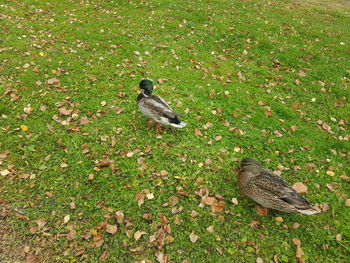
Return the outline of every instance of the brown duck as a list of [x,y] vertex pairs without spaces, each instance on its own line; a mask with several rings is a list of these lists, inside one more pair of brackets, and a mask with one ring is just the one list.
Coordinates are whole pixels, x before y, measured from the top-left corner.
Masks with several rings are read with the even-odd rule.
[[253,158],[244,158],[240,165],[240,169],[238,173],[238,184],[241,194],[249,197],[264,207],[286,212],[297,212],[308,215],[314,214],[319,212],[311,205],[311,203],[296,192],[289,184],[276,174],[268,170],[262,168],[259,161]]

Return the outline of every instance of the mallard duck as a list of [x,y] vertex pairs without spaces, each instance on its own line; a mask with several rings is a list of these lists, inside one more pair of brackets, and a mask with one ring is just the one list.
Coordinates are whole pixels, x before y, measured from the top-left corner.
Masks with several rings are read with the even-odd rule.
[[268,170],[262,168],[259,161],[253,158],[244,158],[240,165],[240,169],[238,173],[238,185],[240,189],[240,193],[249,197],[264,207],[286,212],[298,212],[307,215],[311,215],[319,212],[311,205],[311,203],[296,192],[289,184],[276,174]]
[[157,123],[157,131],[160,132],[160,124],[167,126],[171,126],[177,128],[182,128],[186,126],[186,123],[177,118],[181,116],[180,114],[174,112],[165,100],[159,96],[155,95],[152,95],[153,90],[154,86],[152,81],[145,79],[139,83],[139,87],[143,90],[137,97],[137,103],[138,107],[143,114]]

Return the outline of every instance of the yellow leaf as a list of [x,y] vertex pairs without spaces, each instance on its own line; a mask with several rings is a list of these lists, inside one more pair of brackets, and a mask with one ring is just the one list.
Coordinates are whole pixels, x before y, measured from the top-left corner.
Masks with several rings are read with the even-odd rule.
[[278,222],[283,222],[283,218],[281,217],[275,217],[275,220]]
[[41,56],[45,56],[45,53],[41,52],[39,52],[40,57]]
[[28,131],[28,127],[25,125],[21,125],[20,127],[22,131]]

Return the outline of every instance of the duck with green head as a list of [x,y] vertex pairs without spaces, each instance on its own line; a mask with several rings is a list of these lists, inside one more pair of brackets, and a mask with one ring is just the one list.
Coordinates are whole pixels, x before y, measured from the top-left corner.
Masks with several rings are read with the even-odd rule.
[[238,184],[241,194],[249,197],[264,207],[286,212],[298,212],[307,215],[311,215],[319,212],[312,206],[310,202],[299,194],[285,181],[278,175],[266,169],[263,169],[259,161],[253,158],[246,158],[242,160],[238,174]]
[[164,99],[159,96],[152,94],[154,87],[153,82],[144,78],[139,84],[140,89],[143,91],[138,95],[137,99],[137,103],[138,107],[143,114],[154,121],[158,123],[157,131],[160,131],[159,123],[166,126],[171,126],[177,128],[182,128],[186,126],[186,123],[177,118],[181,116],[180,114],[174,112],[169,105]]

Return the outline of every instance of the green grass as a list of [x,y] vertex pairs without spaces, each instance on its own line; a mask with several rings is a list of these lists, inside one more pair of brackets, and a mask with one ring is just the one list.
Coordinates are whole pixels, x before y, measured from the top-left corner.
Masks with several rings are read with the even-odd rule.
[[[105,262],[157,262],[155,254],[161,252],[169,256],[170,262],[254,262],[259,257],[266,262],[274,262],[274,255],[282,262],[297,262],[292,238],[299,238],[306,262],[347,262],[350,251],[350,209],[344,204],[349,195],[349,160],[350,34],[348,9],[340,10],[330,8],[326,11],[314,5],[301,5],[291,1],[55,1],[31,1],[7,1],[2,3],[0,70],[0,152],[4,158],[0,163],[0,171],[9,170],[11,174],[0,176],[1,201],[6,207],[23,211],[27,219],[19,218],[13,210],[7,219],[20,234],[20,244],[30,244],[30,253],[37,253],[39,262],[97,262],[104,251],[110,253]],[[309,187],[306,197],[316,204],[329,203],[329,211],[313,216],[307,216],[271,211],[267,217],[257,215],[252,200],[239,197],[234,169],[241,159],[248,156],[266,160],[265,167],[275,170],[280,164],[289,169],[281,174],[289,183],[302,182]],[[175,131],[168,129],[159,137],[153,129],[147,129],[148,122],[137,109],[135,101],[137,93],[135,88],[142,78],[158,79],[167,78],[166,82],[157,85],[155,92],[167,99],[188,124],[184,129]],[[204,186],[225,205],[222,212],[211,213],[211,206],[199,207],[201,198],[194,193]],[[170,224],[173,241],[160,246],[150,242],[150,236]],[[121,209],[126,216],[114,235],[106,233],[102,223],[116,224],[114,213]],[[139,207],[134,196],[146,188],[155,196]],[[169,196],[178,196],[181,213],[173,214]],[[96,248],[92,244],[98,233],[105,239],[102,247]],[[30,232],[39,218],[46,221],[45,228]],[[67,116],[59,116],[59,109],[62,105],[73,111]],[[320,129],[320,121],[328,123],[332,133]],[[65,236],[73,227],[77,233],[72,241]],[[112,162],[106,167],[98,167],[98,161],[108,159]],[[191,243],[189,236],[193,230],[199,238],[195,244]],[[133,238],[135,231],[147,232],[138,241]],[[69,119],[68,125],[62,125],[53,119],[56,114],[61,121]],[[50,78],[58,78],[59,85],[47,84]],[[88,125],[80,125],[81,117],[88,117]],[[141,217],[146,213],[153,215],[149,222]],[[202,137],[195,135],[194,128],[201,128]],[[328,190],[325,184],[331,184],[337,189],[333,192]],[[189,215],[193,209],[199,213],[195,219]],[[140,169],[142,161],[148,164],[147,170]],[[93,237],[84,240],[84,235],[90,231]],[[238,198],[238,206],[231,203],[231,198]],[[205,229],[211,225],[215,228],[212,234]],[[70,220],[64,225],[63,218],[70,214]],[[282,223],[275,221],[276,216],[284,217]],[[200,177],[204,179],[201,186],[195,181]],[[29,131],[22,131],[20,125],[26,125]],[[82,255],[76,255],[81,248],[86,249]],[[168,174],[160,177],[161,170],[166,170]],[[334,170],[334,177],[327,174],[328,170]],[[300,224],[300,228],[292,228],[295,222]],[[89,174],[94,174],[94,180],[88,180]],[[69,208],[72,200],[77,208]],[[234,151],[234,147],[241,147],[241,152]],[[176,225],[176,216],[183,222]],[[125,156],[133,150],[134,156]],[[203,128],[210,121],[211,127]],[[282,137],[273,134],[277,130]],[[223,136],[216,142],[215,136]]]

